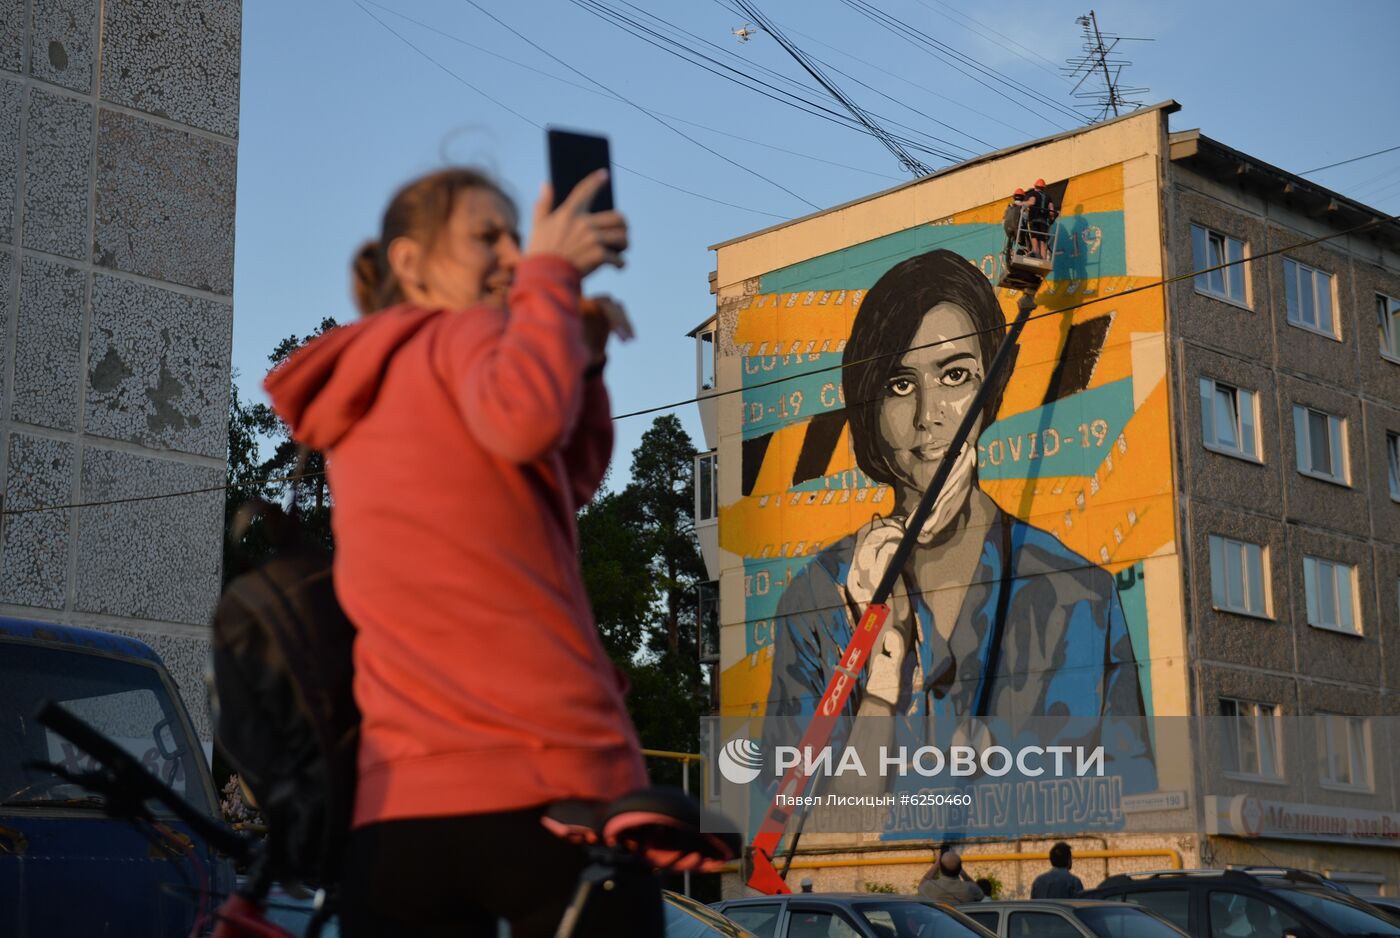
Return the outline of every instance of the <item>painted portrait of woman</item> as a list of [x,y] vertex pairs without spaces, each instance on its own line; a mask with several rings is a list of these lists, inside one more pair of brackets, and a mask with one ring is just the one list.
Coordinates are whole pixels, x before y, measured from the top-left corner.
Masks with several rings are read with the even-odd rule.
[[860,305],[844,355],[842,378],[854,456],[861,471],[893,490],[887,511],[821,551],[791,580],[779,602],[769,716],[790,727],[793,743],[813,711],[918,502],[944,459],[955,465],[904,569],[861,682],[847,703],[846,716],[889,716],[878,733],[909,735],[920,744],[949,746],[945,729],[967,719],[1019,721],[1027,717],[1089,718],[1100,729],[1104,717],[1128,718],[1104,742],[1121,768],[1150,765],[1138,665],[1112,574],[1069,549],[1057,538],[1003,511],[978,485],[976,440],[997,414],[1006,379],[990,391],[961,454],[950,452],[950,440],[983,383],[1007,325],[987,277],[962,257],[945,249],[902,260],[879,279]]

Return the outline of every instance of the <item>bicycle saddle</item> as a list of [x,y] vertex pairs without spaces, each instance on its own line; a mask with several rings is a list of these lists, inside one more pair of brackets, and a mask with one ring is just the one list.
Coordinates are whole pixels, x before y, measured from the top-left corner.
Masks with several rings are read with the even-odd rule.
[[626,794],[609,804],[584,801],[563,801],[551,805],[541,820],[546,828],[571,842],[588,845],[598,844],[640,855],[656,868],[672,872],[713,872],[739,855],[742,845],[737,834],[702,828],[733,828],[733,824],[717,814],[703,810],[695,799],[677,788],[651,787]]

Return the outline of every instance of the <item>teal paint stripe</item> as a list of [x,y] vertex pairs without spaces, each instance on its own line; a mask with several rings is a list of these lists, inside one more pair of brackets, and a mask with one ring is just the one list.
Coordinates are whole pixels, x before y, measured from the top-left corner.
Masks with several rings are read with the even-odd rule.
[[[999,257],[1005,249],[1006,236],[1000,224],[921,225],[769,272],[761,278],[760,290],[764,293],[787,293],[813,290],[868,289],[891,267],[907,258],[939,248],[952,250],[983,269],[990,278],[999,275]],[[1123,211],[1111,211],[1064,217],[1056,224],[1060,231],[1052,280],[1073,280],[1126,275]]]
[[1125,378],[995,422],[978,438],[979,477],[984,480],[1031,479],[1046,477],[1088,477],[1094,474],[1133,415],[1132,378]]
[[746,654],[751,654],[773,643],[777,609],[781,595],[791,581],[811,561],[811,557],[766,559],[744,558],[744,573],[746,637]]
[[743,395],[742,438],[747,440],[794,423],[803,422],[818,414],[845,407],[840,392],[841,372],[837,369],[812,372],[827,365],[840,363],[840,354],[823,356],[829,361],[762,373],[753,380],[770,381],[780,377],[784,379],[781,383],[746,390]]

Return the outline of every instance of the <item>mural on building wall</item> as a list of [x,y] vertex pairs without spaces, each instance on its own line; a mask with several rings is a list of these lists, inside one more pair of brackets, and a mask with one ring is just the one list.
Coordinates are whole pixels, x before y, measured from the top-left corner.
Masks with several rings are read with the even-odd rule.
[[[940,728],[972,715],[996,719],[1045,716],[1141,718],[1153,714],[1144,560],[1174,545],[1161,298],[1157,290],[1114,296],[1150,279],[1127,271],[1122,167],[1114,166],[1051,186],[1063,206],[1053,273],[1039,296],[1041,305],[1018,345],[1014,369],[979,414],[971,446],[959,458],[900,581],[890,618],[847,714],[889,716],[878,733],[936,743]],[[1001,201],[771,272],[739,307],[732,341],[743,371],[742,495],[721,509],[722,546],[744,558],[745,656],[722,675],[722,713],[755,717],[794,743],[808,720],[910,514],[948,450],[947,443],[983,381],[1019,294],[993,289],[1004,263]],[[1138,791],[1153,787],[1147,721],[1127,718],[1113,742],[1120,773],[1139,777]]]

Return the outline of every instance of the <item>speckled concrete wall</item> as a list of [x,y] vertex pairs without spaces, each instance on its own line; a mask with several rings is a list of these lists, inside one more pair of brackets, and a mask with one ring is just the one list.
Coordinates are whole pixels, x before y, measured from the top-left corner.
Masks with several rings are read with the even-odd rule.
[[[102,628],[143,638],[161,654],[182,690],[201,734],[209,734],[203,686],[208,619],[220,587],[222,499],[218,492],[136,501],[130,499],[218,486],[224,475],[231,335],[241,10],[238,0],[0,0],[0,495],[7,513],[0,524],[0,613]],[[87,507],[40,511],[28,509],[112,501]]]
[[[1246,182],[1222,183],[1175,164],[1163,198],[1168,210],[1168,269],[1175,275],[1192,270],[1190,225],[1200,224],[1247,243],[1247,298],[1240,304],[1199,293],[1190,279],[1169,287],[1169,322],[1182,539],[1194,702],[1199,713],[1216,714],[1222,696],[1277,704],[1285,717],[1327,712],[1377,716],[1400,714],[1400,503],[1390,497],[1385,450],[1386,432],[1400,433],[1400,364],[1381,355],[1375,319],[1375,293],[1400,294],[1400,257],[1372,239],[1356,235],[1298,249],[1293,244],[1331,233],[1323,220],[1293,212],[1283,201],[1266,199]],[[1213,608],[1208,540],[1213,533],[1265,546],[1268,615],[1254,618]],[[1199,381],[1205,376],[1256,392],[1259,412],[1259,460],[1241,459],[1207,450],[1202,442]],[[1353,636],[1307,624],[1303,557],[1317,556],[1355,566],[1361,633]],[[1293,412],[1298,403],[1345,419],[1347,472],[1342,484],[1305,475],[1297,471]],[[1322,335],[1288,323],[1283,279],[1285,255],[1334,274],[1337,336]],[[1377,720],[1372,755],[1374,791],[1328,795],[1328,801],[1357,809],[1393,811],[1400,807],[1400,771],[1393,756],[1392,721]],[[1304,797],[1320,785],[1315,748],[1285,748],[1284,777]],[[1336,868],[1377,871],[1395,888],[1395,851],[1353,847]],[[1261,858],[1233,837],[1212,838],[1213,862],[1260,862]],[[1237,780],[1228,793],[1280,798],[1277,784]],[[1319,869],[1316,855],[1296,865]],[[1288,843],[1270,843],[1269,851],[1288,849]],[[1259,256],[1282,247],[1282,255]]]

